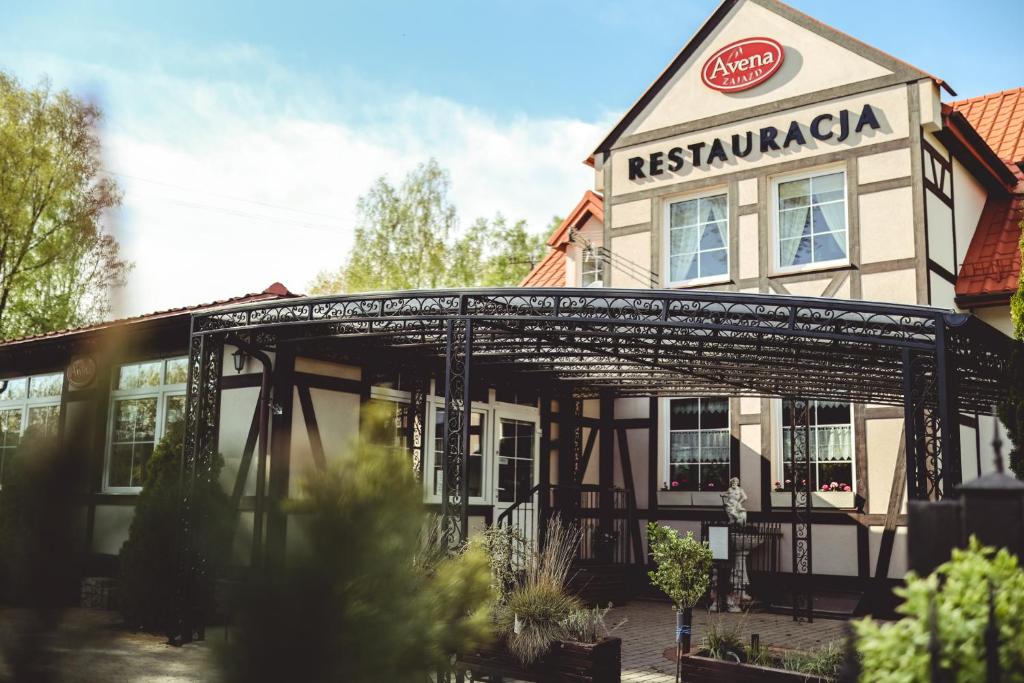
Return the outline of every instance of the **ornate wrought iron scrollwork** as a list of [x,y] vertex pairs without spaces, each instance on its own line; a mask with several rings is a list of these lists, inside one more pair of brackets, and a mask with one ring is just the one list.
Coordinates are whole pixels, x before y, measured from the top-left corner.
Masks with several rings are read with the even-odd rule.
[[194,495],[196,490],[205,490],[205,481],[212,476],[211,465],[216,455],[218,444],[220,393],[224,340],[224,335],[215,334],[191,337],[186,408],[186,428],[184,438],[181,473],[183,477],[179,513],[177,609],[178,610],[175,639],[185,642],[191,641],[197,631],[201,634],[204,622],[198,588],[205,579],[209,569],[207,556],[197,550],[208,532],[206,510],[196,505]]
[[938,388],[934,360],[928,355],[906,351],[904,355],[904,429],[908,490],[911,498],[921,500],[938,500],[944,496],[944,467],[945,461],[941,436],[942,422],[938,408]]
[[444,439],[442,516],[442,533],[448,547],[456,548],[466,540],[468,533],[468,488],[467,457],[468,451],[471,403],[470,394],[470,371],[472,362],[473,330],[472,321],[465,318],[447,320],[447,344],[445,378]]
[[805,399],[792,399],[785,402],[789,415],[789,447],[792,485],[791,492],[792,516],[792,558],[793,582],[792,591],[793,619],[799,621],[813,621],[812,554],[812,511],[811,496],[813,485],[810,431],[811,413],[811,402]]
[[429,391],[430,378],[426,375],[417,373],[412,378],[410,385],[410,402],[408,407],[407,424],[407,447],[411,457],[412,467],[417,480],[422,481],[425,444],[426,411],[427,395]]

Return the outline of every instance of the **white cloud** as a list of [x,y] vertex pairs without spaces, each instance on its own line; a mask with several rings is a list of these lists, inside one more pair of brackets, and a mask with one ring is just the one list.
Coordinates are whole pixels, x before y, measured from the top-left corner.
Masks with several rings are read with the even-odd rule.
[[[510,218],[525,218],[536,231],[543,228],[554,214],[565,214],[593,182],[593,171],[581,163],[607,127],[607,122],[497,116],[448,100],[413,92],[393,93],[378,84],[367,84],[348,72],[331,85],[288,72],[249,46],[230,46],[199,55],[189,49],[159,68],[70,63],[52,58],[22,61],[47,68],[57,86],[91,83],[106,114],[105,141],[107,161],[126,194],[113,223],[126,257],[136,262],[118,314],[132,314],[258,291],[276,279],[301,292],[320,269],[337,267],[351,244],[357,199],[380,174],[396,179],[431,156],[451,172],[453,199],[464,223],[500,212]],[[194,71],[205,57],[207,70],[199,76],[175,75]]]

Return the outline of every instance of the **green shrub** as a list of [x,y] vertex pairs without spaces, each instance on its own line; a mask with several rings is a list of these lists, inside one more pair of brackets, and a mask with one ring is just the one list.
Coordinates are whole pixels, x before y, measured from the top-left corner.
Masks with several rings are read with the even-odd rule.
[[606,607],[581,608],[572,612],[561,622],[566,638],[575,642],[584,643],[595,643],[602,638],[609,636],[612,632],[626,623],[626,618],[609,628],[606,623],[606,617],[611,608],[611,603]]
[[[546,526],[544,548],[538,549],[534,543],[526,543],[521,577],[508,592],[504,603],[495,604],[494,619],[500,633],[504,635],[508,650],[524,664],[528,665],[547,652],[556,641],[570,638],[566,628],[566,620],[583,607],[579,600],[567,593],[567,582],[580,540],[579,529],[565,527],[555,515]],[[501,565],[500,554],[496,559],[496,564]],[[505,544],[494,546],[502,550]]]
[[1000,644],[999,655],[1004,683],[1024,683],[1024,584],[1024,573],[1016,557],[1004,549],[997,551],[984,547],[972,536],[968,549],[954,551],[950,560],[937,568],[930,576],[922,578],[911,572],[906,576],[906,585],[896,591],[905,600],[897,610],[905,616],[895,623],[880,623],[867,619],[855,623],[857,646],[863,670],[862,680],[874,683],[924,683],[930,680],[930,615],[934,605],[942,666],[956,670],[957,682],[985,681],[986,662],[984,633],[988,624],[989,586],[993,589]]
[[506,634],[506,642],[510,652],[523,663],[528,665],[547,652],[556,641],[568,637],[564,621],[583,606],[578,599],[567,594],[563,588],[548,582],[524,584],[512,591],[507,604],[499,613],[498,627]]
[[720,615],[714,618],[709,618],[707,626],[707,632],[702,641],[702,650],[706,652],[708,656],[720,660],[737,662],[744,661],[747,648],[744,642],[743,633],[746,622],[746,612],[740,620],[726,620]]
[[833,641],[824,646],[810,652],[788,651],[782,654],[779,661],[781,668],[811,676],[826,678],[834,680],[838,678],[844,663],[845,653],[841,643]]
[[[171,425],[164,437],[156,446],[144,469],[143,484],[127,539],[120,551],[120,605],[125,624],[132,628],[164,633],[172,626],[176,613],[179,560],[179,514],[181,461],[184,427],[180,424]],[[196,586],[199,600],[209,614],[213,611],[213,579],[229,534],[231,514],[229,500],[218,482],[222,459],[218,456],[212,464],[208,476],[197,479],[193,500],[197,511],[206,521],[205,530],[194,538],[196,552],[204,559],[209,570],[207,577]]]
[[653,584],[669,596],[677,610],[691,608],[701,599],[708,589],[712,564],[712,554],[708,543],[695,540],[692,532],[687,532],[686,537],[681,537],[674,529],[651,522],[648,526],[648,542],[652,558],[658,567],[648,573]]
[[430,523],[407,455],[361,437],[342,458],[333,458],[327,471],[313,473],[305,483],[303,498],[290,507],[289,532],[305,541],[290,553],[285,571],[264,575],[242,592],[229,640],[218,652],[224,683],[252,683],[288,681],[424,682],[431,671],[447,668],[451,654],[486,643],[491,634],[489,573],[485,554],[476,547],[442,557],[422,535]]

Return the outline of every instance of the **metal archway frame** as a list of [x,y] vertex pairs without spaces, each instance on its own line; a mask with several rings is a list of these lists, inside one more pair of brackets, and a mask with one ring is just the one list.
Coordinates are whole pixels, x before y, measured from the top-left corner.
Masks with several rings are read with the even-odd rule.
[[[186,534],[202,523],[191,514],[190,483],[203,476],[217,443],[221,359],[227,334],[237,334],[270,351],[284,345],[296,349],[349,348],[432,365],[443,372],[445,391],[445,433],[443,519],[452,544],[465,538],[468,521],[466,479],[463,474],[468,442],[468,422],[465,418],[471,378],[517,377],[565,396],[679,396],[717,393],[903,405],[905,417],[908,485],[912,498],[937,498],[959,481],[958,411],[990,413],[1005,391],[1000,386],[1014,342],[974,317],[937,308],[777,295],[697,291],[539,288],[391,292],[262,302],[198,313],[193,316],[183,472],[182,528]],[[186,545],[185,576],[206,570],[190,564]],[[798,515],[793,524],[809,524],[809,515]],[[799,534],[810,540],[809,526]]]

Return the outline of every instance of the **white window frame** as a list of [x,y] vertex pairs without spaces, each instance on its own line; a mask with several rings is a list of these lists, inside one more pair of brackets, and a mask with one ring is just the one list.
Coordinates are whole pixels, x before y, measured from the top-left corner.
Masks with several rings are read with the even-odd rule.
[[[676,400],[682,400],[725,399],[727,406],[727,426],[725,430],[730,437],[728,460],[729,479],[733,478],[732,465],[732,403],[729,396],[675,396],[664,399],[665,410],[662,423],[666,426],[661,430],[662,434],[663,455],[662,462],[663,485],[666,493],[677,494],[685,496],[699,496],[707,497],[708,495],[717,497],[726,490],[720,492],[697,490],[673,490],[670,485],[671,477],[671,435],[673,431],[704,431],[699,428],[695,430],[672,430],[671,425],[671,401]],[[698,461],[698,469],[702,463]]]
[[[2,379],[0,383],[22,380],[26,380],[26,395],[24,399],[8,400],[0,400],[0,411],[16,409],[21,411],[19,437],[23,437],[28,426],[28,417],[30,409],[40,407],[58,407],[58,412],[61,406],[63,391],[63,383],[67,381],[63,372],[59,371]],[[53,376],[51,375],[60,375],[62,383],[62,392],[56,396],[30,397],[29,395],[33,378]]]
[[596,279],[589,284],[585,284],[585,276],[588,271],[586,267],[586,255],[588,251],[586,247],[580,247],[579,251],[580,255],[579,264],[579,286],[586,288],[594,288],[603,287],[603,264],[597,252],[598,246],[592,244],[590,250],[591,257],[595,267],[588,272],[596,272]]
[[499,435],[499,422],[504,419],[531,423],[534,428],[534,437],[533,446],[534,450],[532,480],[534,487],[539,483],[541,454],[540,449],[541,428],[539,411],[535,408],[523,405],[503,403],[499,403],[492,413],[492,435],[490,459],[492,463],[492,479],[488,487],[488,492],[492,499],[494,505],[504,508],[510,507],[515,503],[499,502],[497,498],[497,486],[499,449],[498,445]]
[[[665,199],[663,204],[662,255],[662,264],[665,275],[666,287],[695,287],[731,282],[730,235],[731,218],[729,206],[729,191],[727,186],[716,186],[716,187],[698,192],[673,196]],[[671,209],[673,205],[681,202],[724,195],[725,199],[726,212],[724,220],[726,225],[725,234],[725,244],[726,266],[724,274],[679,280],[671,280]],[[699,249],[696,256],[699,260]]]
[[[470,496],[468,503],[475,505],[491,505],[493,498],[493,464],[496,446],[494,408],[486,403],[473,402],[470,410],[483,414],[484,437],[483,442],[481,482],[481,496]],[[429,503],[441,503],[442,496],[437,494],[433,489],[434,446],[436,437],[436,414],[438,410],[444,411],[445,399],[431,394],[426,401],[426,415],[423,474],[424,500]]]
[[[845,164],[834,164],[771,177],[771,197],[772,255],[772,274],[792,274],[811,271],[831,269],[850,265],[850,237],[851,227],[849,217],[849,178]],[[808,179],[819,176],[829,175],[842,172],[845,231],[845,257],[826,261],[818,261],[792,266],[782,266],[781,261],[780,244],[781,232],[779,222],[780,207],[779,202],[779,184],[787,182]]]
[[[117,401],[126,399],[157,398],[156,421],[154,435],[154,449],[164,437],[167,402],[170,397],[186,395],[187,382],[176,384],[165,384],[168,361],[187,360],[188,356],[171,356],[157,359],[147,359],[121,363],[114,367],[108,406],[108,413],[103,476],[103,492],[112,494],[135,495],[141,492],[142,486],[112,486],[108,484],[112,453],[115,416],[114,407]],[[146,364],[153,362],[161,362],[160,385],[130,389],[116,389],[121,368],[134,365]]]
[[[784,428],[788,426],[783,424],[782,414],[782,399],[777,399],[772,402],[773,420],[776,426],[773,430],[775,450],[775,475],[773,482],[772,490],[774,493],[774,481],[784,482],[784,453],[783,448]],[[857,445],[855,422],[855,403],[847,402],[850,407],[850,445],[852,458],[851,463],[851,492],[835,491],[824,492],[820,490],[821,481],[819,476],[818,486],[810,493],[825,496],[848,496],[857,492]],[[784,493],[789,496],[789,490]],[[812,424],[811,429],[816,429]],[[816,469],[818,464],[814,462]]]

